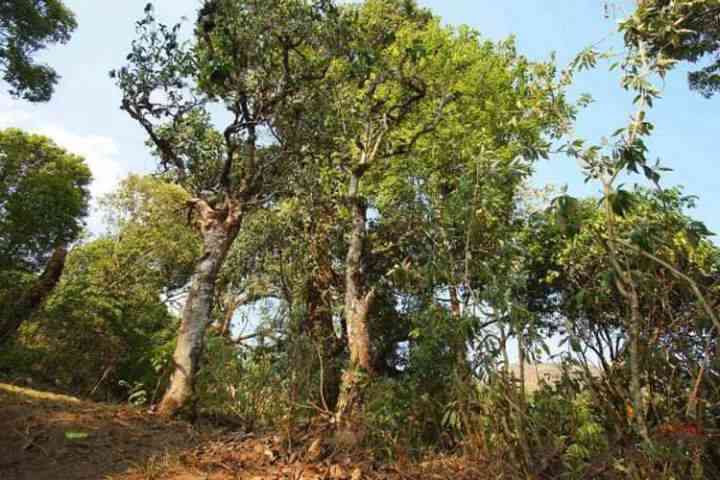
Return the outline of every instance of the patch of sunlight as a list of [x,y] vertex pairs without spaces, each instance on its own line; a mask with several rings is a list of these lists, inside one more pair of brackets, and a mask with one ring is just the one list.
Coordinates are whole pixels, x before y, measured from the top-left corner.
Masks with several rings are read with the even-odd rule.
[[39,400],[63,402],[76,403],[82,403],[82,401],[74,397],[58,394],[30,389],[16,386],[8,384],[0,383],[0,390],[9,393],[29,397],[33,399]]

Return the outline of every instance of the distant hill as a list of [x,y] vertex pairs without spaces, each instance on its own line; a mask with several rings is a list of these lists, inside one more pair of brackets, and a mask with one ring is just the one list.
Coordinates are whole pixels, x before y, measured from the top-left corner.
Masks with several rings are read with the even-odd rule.
[[[559,381],[562,375],[562,368],[560,364],[550,363],[525,365],[526,388],[532,392],[539,388],[541,380],[551,383]],[[520,376],[520,364],[514,364],[509,367],[512,374],[519,378]],[[598,376],[602,374],[602,369],[591,367],[591,372],[594,376]],[[580,369],[576,369],[580,373]]]

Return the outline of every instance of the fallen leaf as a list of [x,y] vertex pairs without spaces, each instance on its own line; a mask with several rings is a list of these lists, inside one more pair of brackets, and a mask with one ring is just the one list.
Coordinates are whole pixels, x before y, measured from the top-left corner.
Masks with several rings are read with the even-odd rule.
[[69,440],[81,440],[89,438],[89,434],[82,432],[66,431],[65,434],[65,438]]

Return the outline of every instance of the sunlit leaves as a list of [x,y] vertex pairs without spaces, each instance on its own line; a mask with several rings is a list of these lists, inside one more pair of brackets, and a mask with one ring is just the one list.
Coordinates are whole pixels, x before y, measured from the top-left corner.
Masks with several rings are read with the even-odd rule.
[[170,291],[183,287],[191,275],[196,258],[200,255],[199,239],[192,228],[186,204],[190,197],[189,193],[180,187],[162,179],[132,175],[124,180],[116,191],[100,200],[110,227],[110,234],[121,236],[122,242],[117,253],[124,262],[142,267],[142,280],[146,285],[152,283],[158,291]]
[[83,159],[62,149],[46,137],[25,133],[19,130],[0,131],[0,270],[18,268],[33,271],[42,270],[47,257],[56,246],[73,241],[80,235],[89,206],[91,174]]
[[[646,47],[648,61],[652,62],[652,71],[663,77],[681,61],[695,63],[709,56],[717,53],[720,48],[720,30],[717,22],[718,0],[648,0],[638,3],[636,8],[629,17],[620,23],[620,29],[624,34],[626,44],[636,53]],[[690,87],[708,98],[720,89],[720,81],[717,74],[720,64],[716,59],[708,65],[689,74]]]

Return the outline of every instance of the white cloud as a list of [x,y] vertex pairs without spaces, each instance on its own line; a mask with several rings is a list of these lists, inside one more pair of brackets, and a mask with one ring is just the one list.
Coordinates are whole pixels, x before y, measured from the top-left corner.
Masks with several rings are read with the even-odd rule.
[[25,109],[20,108],[20,103],[12,99],[5,94],[0,93],[0,128],[4,129],[14,127],[21,127],[21,125],[29,123],[31,119],[30,112]]
[[0,111],[0,128],[3,129],[17,126],[28,121],[30,118],[30,114],[26,112],[18,110],[10,110],[6,111]]
[[57,126],[46,126],[36,129],[31,129],[36,133],[44,135],[52,139],[60,146],[70,152],[84,157],[93,174],[94,181],[91,188],[93,196],[98,196],[111,192],[120,180],[124,172],[117,158],[119,151],[112,138],[103,136],[87,135],[77,135]]

